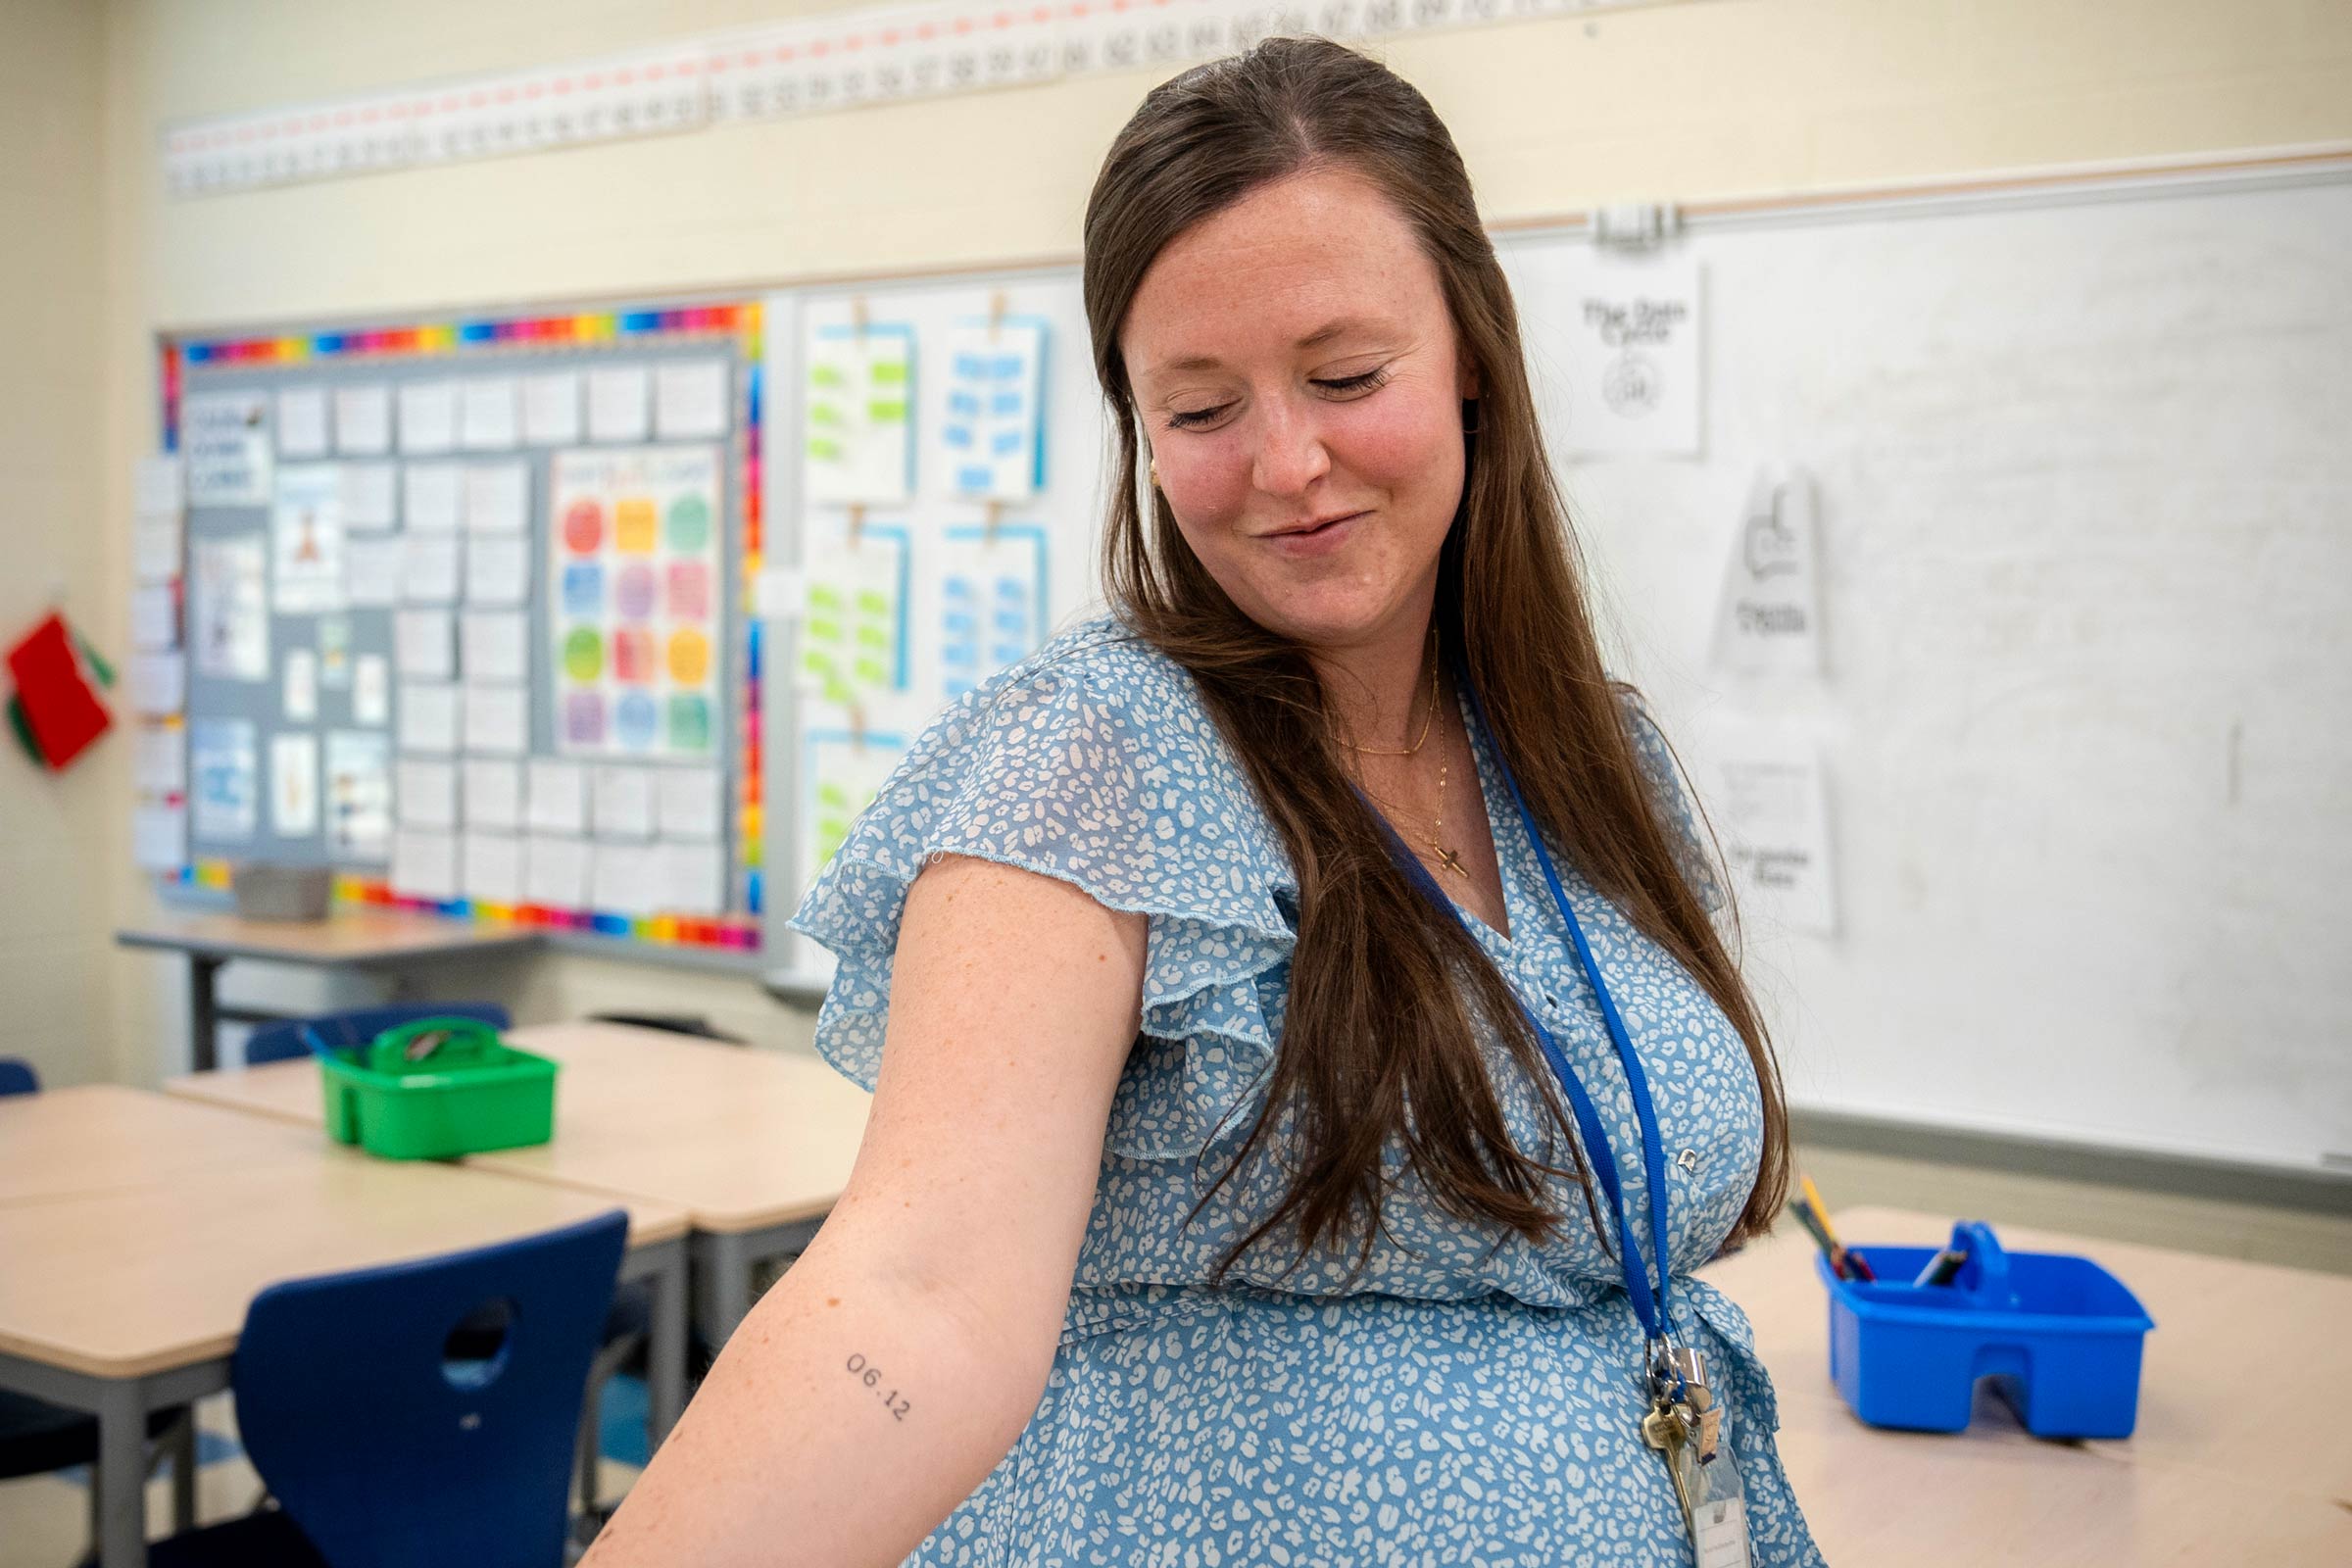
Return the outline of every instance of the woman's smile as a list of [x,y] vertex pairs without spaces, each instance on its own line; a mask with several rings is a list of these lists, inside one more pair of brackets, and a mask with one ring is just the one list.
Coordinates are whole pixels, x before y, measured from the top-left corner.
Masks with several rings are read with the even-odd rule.
[[1328,555],[1343,547],[1357,530],[1358,523],[1370,514],[1366,512],[1355,512],[1311,528],[1290,530],[1262,536],[1262,541],[1282,555],[1293,559]]

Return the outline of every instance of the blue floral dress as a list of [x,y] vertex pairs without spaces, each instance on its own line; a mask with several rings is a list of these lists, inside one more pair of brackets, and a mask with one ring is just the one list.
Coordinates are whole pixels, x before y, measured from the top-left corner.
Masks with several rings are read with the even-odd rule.
[[[1078,625],[950,706],[927,726],[808,893],[790,924],[833,950],[840,963],[817,1021],[815,1046],[836,1067],[870,1090],[880,1067],[897,931],[907,885],[936,851],[989,858],[1074,883],[1107,906],[1149,916],[1141,1032],[1118,1086],[1058,1350],[1040,1405],[1011,1451],[906,1561],[925,1565],[1115,1568],[1358,1564],[1690,1564],[1691,1553],[1665,1465],[1641,1443],[1642,1341],[1615,1260],[1596,1242],[1572,1180],[1552,1196],[1572,1219],[1549,1245],[1465,1224],[1437,1208],[1391,1139],[1384,1224],[1360,1278],[1345,1283],[1354,1245],[1318,1250],[1285,1279],[1296,1237],[1263,1240],[1218,1289],[1205,1283],[1217,1258],[1271,1208],[1286,1185],[1266,1146],[1187,1224],[1258,1115],[1287,1003],[1298,887],[1286,853],[1187,672],[1107,614]],[[1754,1562],[1778,1568],[1820,1561],[1774,1448],[1776,1399],[1740,1308],[1687,1272],[1715,1256],[1745,1202],[1761,1152],[1759,1089],[1739,1036],[1694,981],[1586,885],[1555,844],[1554,858],[1645,1066],[1665,1140],[1675,1320],[1710,1355],[1744,1485]],[[1505,888],[1509,939],[1468,914],[1473,934],[1558,1036],[1622,1152],[1640,1148],[1626,1079],[1490,750],[1464,705]],[[1542,1092],[1489,1033],[1489,1070],[1519,1148],[1543,1149]],[[1637,715],[1645,763],[1688,830],[1688,811],[1647,715]],[[1620,1157],[1630,1217],[1646,1240],[1650,1198],[1639,1157]]]

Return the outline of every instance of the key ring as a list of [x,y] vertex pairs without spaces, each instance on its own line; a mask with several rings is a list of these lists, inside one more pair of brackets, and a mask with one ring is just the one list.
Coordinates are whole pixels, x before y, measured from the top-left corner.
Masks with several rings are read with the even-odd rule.
[[1644,1354],[1647,1365],[1647,1379],[1653,1402],[1677,1403],[1685,1396],[1686,1385],[1679,1368],[1674,1361],[1670,1342],[1662,1336],[1646,1339]]

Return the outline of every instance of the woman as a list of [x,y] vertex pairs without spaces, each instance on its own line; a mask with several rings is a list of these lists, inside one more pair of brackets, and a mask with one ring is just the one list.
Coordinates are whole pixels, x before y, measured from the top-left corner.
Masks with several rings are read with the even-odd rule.
[[1818,1560],[1773,1450],[1774,1397],[1738,1310],[1686,1272],[1765,1224],[1785,1185],[1785,1118],[1759,1021],[1710,918],[1712,892],[1659,737],[1603,676],[1539,438],[1512,307],[1451,140],[1418,93],[1381,67],[1328,41],[1282,39],[1153,90],[1107,156],[1086,217],[1085,291],[1098,367],[1122,441],[1105,563],[1113,613],[1076,627],[933,722],[820,877],[792,923],[840,955],[816,1045],[876,1096],[852,1183],[813,1246],[755,1309],[596,1548],[596,1568],[656,1563],[988,1564],[1677,1563],[1721,1561],[1735,1531],[1761,1563]]

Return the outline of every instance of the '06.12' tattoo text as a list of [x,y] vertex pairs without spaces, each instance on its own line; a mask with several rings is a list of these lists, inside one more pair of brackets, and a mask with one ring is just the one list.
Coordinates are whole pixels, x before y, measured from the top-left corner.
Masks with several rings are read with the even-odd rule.
[[853,1353],[848,1357],[847,1370],[858,1379],[864,1387],[878,1392],[883,1399],[886,1409],[895,1419],[903,1420],[910,1408],[909,1402],[901,1396],[896,1389],[881,1390],[882,1374],[870,1364],[862,1353]]

